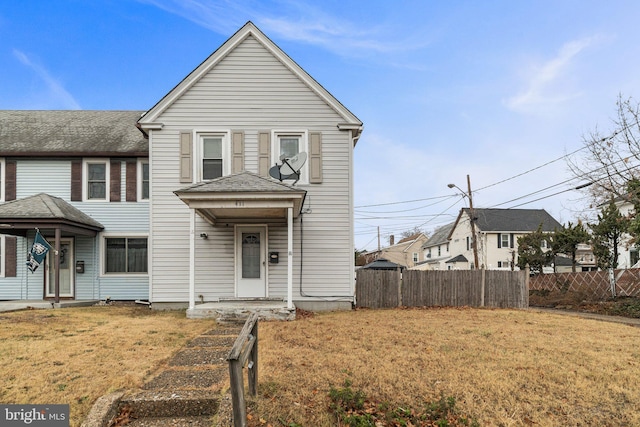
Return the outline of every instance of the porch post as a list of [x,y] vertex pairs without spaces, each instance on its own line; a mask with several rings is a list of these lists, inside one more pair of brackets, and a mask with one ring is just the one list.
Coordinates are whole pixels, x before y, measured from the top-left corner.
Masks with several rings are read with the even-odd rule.
[[287,208],[288,237],[288,251],[287,292],[287,308],[292,310],[293,306],[292,299],[293,275],[293,208],[291,207]]
[[55,236],[54,267],[55,269],[54,273],[55,280],[54,278],[55,286],[55,303],[60,303],[60,247],[61,231],[58,226],[55,230]]
[[189,310],[193,310],[195,307],[195,214],[196,216],[195,209],[190,209],[190,236],[189,277]]

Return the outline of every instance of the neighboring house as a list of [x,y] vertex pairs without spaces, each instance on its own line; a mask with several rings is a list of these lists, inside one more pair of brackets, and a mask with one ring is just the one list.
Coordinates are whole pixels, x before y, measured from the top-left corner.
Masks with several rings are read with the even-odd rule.
[[376,251],[367,252],[363,256],[368,264],[378,259],[382,258],[406,268],[411,268],[424,260],[422,246],[428,239],[426,235],[422,233],[416,233],[403,239],[396,243],[393,242],[393,235],[389,246]]
[[[353,151],[362,131],[362,122],[249,21],[148,111],[0,111],[0,258],[0,300],[58,298],[88,300],[109,298],[123,300],[148,299],[154,308],[187,307],[194,311],[196,302],[214,302],[224,299],[281,299],[290,311],[294,305],[307,309],[351,308],[355,294],[353,224]],[[53,246],[59,246],[60,267],[52,269],[53,252],[45,266],[29,274],[24,262],[37,228]],[[282,168],[284,181],[271,177],[274,166],[304,158],[303,151],[308,156],[297,175]]]
[[[38,300],[48,298],[56,300],[94,300],[110,298],[123,300],[148,299],[149,282],[147,256],[149,220],[148,141],[135,125],[143,111],[0,111],[0,253],[0,300]],[[36,229],[58,250],[59,258],[50,250],[45,262],[32,273],[27,270],[26,256],[33,243]]]
[[[631,268],[640,260],[638,248],[635,244],[631,242],[631,238],[628,234],[618,246],[618,264],[617,268]],[[631,215],[633,215],[635,210],[633,204],[629,201],[618,198],[615,202],[621,215],[629,217]]]
[[[557,221],[543,209],[473,209],[477,239],[478,258],[480,266],[489,269],[500,269],[507,270],[516,269],[518,247],[517,242],[518,237],[536,231],[541,224],[543,232],[551,232],[562,227]],[[447,263],[456,269],[474,269],[473,237],[470,224],[471,212],[469,208],[462,208],[449,235],[450,251],[454,258]],[[468,260],[465,264],[464,259]]]
[[423,244],[422,249],[424,260],[416,265],[413,269],[428,270],[435,270],[454,269],[451,265],[445,262],[451,259],[449,236],[455,224],[456,223],[451,223],[436,229],[431,237]]
[[[353,151],[362,131],[362,122],[249,21],[139,119],[138,126],[148,134],[150,151],[150,299],[155,307],[187,306],[193,311],[196,302],[238,298],[278,298],[306,309],[351,308],[354,299],[353,186]],[[302,152],[309,154],[297,181],[292,177],[282,182],[269,176],[270,169]]]
[[384,258],[379,258],[374,261],[360,268],[363,269],[380,270],[398,270],[398,269],[402,270],[403,267]]

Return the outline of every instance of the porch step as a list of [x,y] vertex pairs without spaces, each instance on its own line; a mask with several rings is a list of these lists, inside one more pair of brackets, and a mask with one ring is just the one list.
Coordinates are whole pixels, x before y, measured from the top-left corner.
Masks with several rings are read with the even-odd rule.
[[212,417],[208,416],[201,416],[199,417],[178,417],[146,418],[134,420],[125,425],[132,427],[165,427],[169,426],[174,427],[212,427]]
[[284,321],[295,320],[295,316],[296,312],[295,307],[289,309],[284,301],[280,299],[271,301],[262,299],[254,300],[241,299],[239,300],[231,300],[198,304],[192,309],[188,309],[186,314],[188,318],[213,318],[222,323],[243,323],[252,313],[257,312],[261,320],[279,320]]
[[185,417],[199,417],[215,415],[218,411],[221,397],[219,392],[206,390],[160,391],[156,390],[143,391],[128,395],[122,397],[119,405],[120,413],[130,413],[133,418],[162,418]]

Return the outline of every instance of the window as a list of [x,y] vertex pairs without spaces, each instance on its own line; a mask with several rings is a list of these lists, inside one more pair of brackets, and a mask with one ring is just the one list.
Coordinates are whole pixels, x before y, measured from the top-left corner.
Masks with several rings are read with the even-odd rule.
[[505,248],[509,248],[510,246],[510,235],[508,234],[500,234],[500,247]]
[[429,248],[427,254],[427,258],[431,258],[431,248]]
[[449,253],[450,248],[449,247],[449,243],[447,243],[446,246],[446,252]]
[[[281,164],[283,163],[282,159],[290,160],[293,157],[302,152],[308,153],[307,132],[305,131],[293,131],[289,132],[285,131],[274,132],[274,148],[272,151],[272,164]],[[304,183],[308,183],[308,161],[302,165],[300,172],[300,182]]]
[[499,269],[500,268],[509,268],[510,266],[510,262],[508,261],[498,261],[497,265]]
[[105,257],[104,270],[106,274],[121,273],[148,273],[147,237],[105,237]]
[[440,258],[441,254],[441,247],[439,244],[438,249],[438,255]]
[[92,200],[107,201],[109,196],[110,173],[109,162],[106,160],[92,160],[84,162],[84,183],[83,190],[84,200]]
[[548,245],[546,240],[542,240],[541,243],[541,249],[545,249],[549,246]]
[[230,154],[229,139],[227,133],[203,133],[198,135],[200,155],[200,180],[209,180],[221,177],[230,173]]
[[415,252],[413,254],[413,262],[416,263],[418,262],[418,254],[419,253]]
[[150,189],[149,182],[149,165],[148,161],[141,161],[138,163],[139,181],[138,179],[139,187],[138,191],[139,193],[139,200],[149,200],[149,193]]

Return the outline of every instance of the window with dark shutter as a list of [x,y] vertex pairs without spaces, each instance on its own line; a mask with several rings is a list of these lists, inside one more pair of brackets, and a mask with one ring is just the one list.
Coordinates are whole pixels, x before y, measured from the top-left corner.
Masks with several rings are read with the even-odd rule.
[[82,189],[83,183],[82,174],[83,174],[82,170],[83,168],[82,159],[74,159],[71,163],[71,192],[70,196],[72,201],[82,201]]
[[121,202],[121,161],[112,161],[110,168],[110,202]]
[[137,202],[137,176],[138,172],[137,167],[137,161],[127,161],[126,166],[126,202]]
[[17,168],[15,160],[9,160],[6,162],[5,181],[5,201],[11,201],[16,199],[16,174]]
[[5,277],[17,277],[17,238],[13,236],[5,236],[5,251],[4,255],[5,271]]

